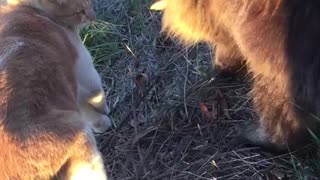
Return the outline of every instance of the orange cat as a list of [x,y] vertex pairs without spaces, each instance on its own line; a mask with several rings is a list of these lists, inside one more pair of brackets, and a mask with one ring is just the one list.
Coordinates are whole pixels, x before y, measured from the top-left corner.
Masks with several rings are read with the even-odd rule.
[[248,70],[253,76],[253,88],[251,94],[255,110],[259,116],[259,120],[240,128],[239,139],[275,151],[284,151],[300,147],[308,143],[311,138],[309,130],[316,132],[319,130],[320,102],[319,92],[320,88],[320,52],[319,48],[320,36],[320,28],[319,24],[320,14],[319,2],[314,0],[185,0],[157,0],[152,9],[163,10],[163,31],[181,40],[187,44],[194,44],[200,42],[206,42],[215,47],[216,51],[215,63],[218,63],[219,69],[224,71],[238,66],[241,62],[245,62]]
[[[95,17],[90,0],[9,0],[8,5],[0,7],[0,145],[0,175],[1,179],[29,180],[34,179],[93,179],[102,180],[107,179],[102,158],[96,146],[96,142],[89,123],[90,119],[85,119],[86,109],[79,105],[84,101],[92,104],[97,103],[98,107],[105,100],[101,100],[101,93],[98,93],[98,101],[92,101],[97,94],[86,97],[81,95],[81,90],[78,89],[82,81],[77,75],[79,64],[81,64],[81,56],[69,34],[76,36],[76,29],[86,24]],[[87,73],[85,68],[83,73]],[[101,83],[99,79],[95,81]],[[84,85],[85,88],[91,88]]]

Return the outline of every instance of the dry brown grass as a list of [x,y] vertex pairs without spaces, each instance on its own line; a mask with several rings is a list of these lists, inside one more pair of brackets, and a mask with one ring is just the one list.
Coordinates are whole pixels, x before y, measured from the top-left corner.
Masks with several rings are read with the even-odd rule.
[[103,78],[108,95],[108,101],[112,110],[111,114],[116,128],[98,136],[100,148],[104,155],[108,173],[115,179],[119,180],[134,179],[223,179],[277,179],[281,177],[285,179],[297,179],[313,175],[308,167],[309,162],[296,157],[294,153],[276,156],[262,151],[258,148],[253,147],[229,148],[229,142],[234,135],[234,128],[244,122],[255,119],[247,93],[251,86],[240,79],[230,78],[220,78],[216,77],[210,61],[212,53],[205,45],[199,45],[192,48],[184,48],[172,40],[164,39],[160,34],[160,21],[159,14],[148,11],[149,0],[98,0],[97,9],[100,18],[108,23],[96,24],[95,28],[85,31],[86,42],[97,62],[97,67]]

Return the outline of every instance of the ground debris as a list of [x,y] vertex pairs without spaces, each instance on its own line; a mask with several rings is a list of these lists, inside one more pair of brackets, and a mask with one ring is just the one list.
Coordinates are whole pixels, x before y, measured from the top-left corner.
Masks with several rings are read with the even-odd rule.
[[[93,47],[93,52],[97,52],[96,61],[105,63],[97,66],[108,92],[108,102],[111,107],[111,115],[115,124],[116,128],[97,136],[99,147],[104,156],[108,173],[116,180],[129,180],[133,179],[150,180],[164,180],[168,179],[177,180],[199,180],[205,179],[209,180],[258,179],[293,179],[297,178],[292,159],[296,152],[283,155],[273,155],[265,152],[255,147],[241,147],[231,150],[229,143],[233,137],[235,128],[245,122],[256,118],[248,94],[251,85],[242,79],[232,78],[220,78],[216,76],[211,65],[212,50],[203,44],[188,48],[183,47],[173,39],[168,39],[160,34],[160,19],[158,13],[149,12],[149,1],[143,0],[97,0],[98,17],[114,24],[112,32],[107,41],[102,43],[118,42],[110,46],[113,51],[106,51],[114,56],[100,54],[105,50],[100,51]],[[304,159],[295,158],[295,162],[300,163],[299,169],[303,169],[307,166]]]

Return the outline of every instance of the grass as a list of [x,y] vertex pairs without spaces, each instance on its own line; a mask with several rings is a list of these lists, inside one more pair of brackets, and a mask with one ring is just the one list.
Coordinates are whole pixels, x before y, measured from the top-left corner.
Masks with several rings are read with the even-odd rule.
[[[317,156],[312,159],[315,159],[311,161],[311,165],[310,165],[314,170],[316,172],[320,172],[320,161],[319,156],[320,158],[320,153],[319,151]],[[312,132],[310,132],[312,135],[314,139],[316,145],[317,144],[320,148],[320,134],[317,135]]]
[[92,56],[93,56],[94,62],[96,66],[100,65],[104,65],[111,66],[119,55],[123,53],[123,49],[121,43],[122,42],[116,41],[118,40],[112,37],[118,35],[113,31],[116,27],[113,25],[107,22],[103,21],[97,21],[90,26],[86,28],[81,32],[81,37],[82,35],[83,42],[89,50]]
[[[319,168],[319,161],[308,161],[298,156],[298,151],[276,156],[255,148],[244,147],[234,149],[229,147],[229,142],[234,134],[234,128],[246,121],[256,119],[250,103],[250,99],[247,94],[250,89],[249,85],[240,79],[223,79],[215,78],[214,70],[211,66],[212,51],[204,44],[187,49],[181,46],[173,40],[163,38],[160,33],[160,21],[159,14],[148,11],[150,0],[98,0],[97,10],[100,20],[81,32],[83,41],[90,51],[94,58],[95,64],[101,76],[108,95],[107,100],[111,109],[111,115],[116,128],[97,137],[100,149],[104,156],[108,173],[115,179],[123,180],[130,179],[195,179],[280,179],[309,179]],[[308,158],[316,159],[313,154]]]
[[139,34],[142,33],[144,22],[143,14],[141,12],[142,7],[142,3],[146,2],[142,0],[131,0],[130,7],[131,5],[131,11],[132,15],[134,18],[135,29]]

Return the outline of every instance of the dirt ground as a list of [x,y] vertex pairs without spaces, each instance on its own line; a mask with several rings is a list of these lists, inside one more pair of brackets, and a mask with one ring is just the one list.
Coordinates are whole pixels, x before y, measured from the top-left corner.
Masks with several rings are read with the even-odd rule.
[[149,11],[150,0],[98,0],[96,7],[100,21],[93,29],[87,31],[86,44],[94,56],[97,68],[103,79],[108,96],[108,102],[111,108],[111,115],[115,128],[97,136],[99,147],[104,156],[108,174],[115,180],[129,180],[134,179],[149,180],[175,179],[173,180],[224,179],[310,179],[314,173],[311,168],[311,163],[303,158],[297,158],[294,152],[282,155],[273,155],[256,147],[248,147],[230,148],[229,143],[235,132],[235,128],[245,122],[256,119],[247,94],[250,89],[250,75],[240,78],[217,78],[211,62],[213,51],[203,44],[188,48],[182,46],[174,40],[164,38],[160,33],[160,14]]

